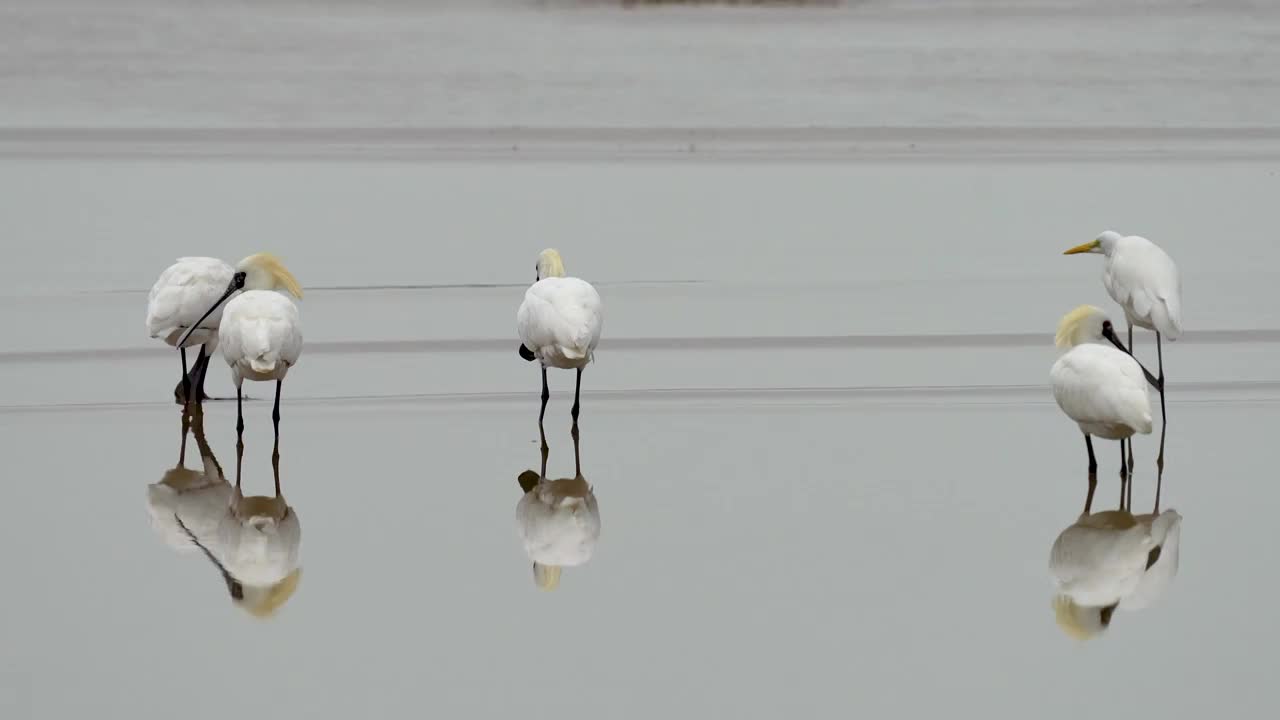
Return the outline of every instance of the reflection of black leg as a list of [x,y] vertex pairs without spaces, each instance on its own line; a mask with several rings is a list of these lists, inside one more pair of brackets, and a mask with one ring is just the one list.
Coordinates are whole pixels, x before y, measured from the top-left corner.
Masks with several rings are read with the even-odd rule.
[[180,453],[178,466],[181,467],[185,465],[185,455],[188,435],[191,425],[191,417],[184,406],[182,414],[181,426],[182,432],[182,436],[180,448]]
[[580,436],[578,425],[576,422],[572,425],[571,434],[573,440],[575,453],[575,477],[581,477],[581,467],[579,442]]
[[1162,418],[1160,445],[1157,460],[1157,467],[1158,471],[1156,496],[1154,508],[1154,512],[1159,513],[1159,508],[1164,460],[1165,441],[1167,425],[1167,419],[1165,395],[1165,376],[1163,371],[1162,354],[1162,346],[1160,333],[1156,332],[1158,360],[1158,378],[1160,389],[1160,398]]
[[280,403],[282,380],[277,380],[274,404],[272,416],[273,420],[275,436],[275,440],[277,447],[279,440]]
[[1088,476],[1088,492],[1085,505],[1084,514],[1090,513],[1093,498],[1097,483],[1096,472],[1097,468],[1097,464],[1090,436],[1085,434],[1086,445],[1088,452],[1089,461]]
[[1121,462],[1120,467],[1121,491],[1119,508],[1123,511],[1127,507],[1126,502],[1127,492],[1131,494],[1131,483],[1127,469],[1126,456],[1126,441],[1121,438],[1120,443]]
[[279,437],[277,433],[273,449],[272,462],[275,490],[275,495],[277,498],[281,497],[281,487],[279,467],[280,454],[279,453]]
[[[541,405],[538,422],[541,444],[541,448],[544,458],[544,467],[546,455],[549,449],[545,436],[544,425],[543,426],[546,408],[549,400],[549,391],[546,365],[541,366],[542,381]],[[543,475],[545,478],[545,470]]]

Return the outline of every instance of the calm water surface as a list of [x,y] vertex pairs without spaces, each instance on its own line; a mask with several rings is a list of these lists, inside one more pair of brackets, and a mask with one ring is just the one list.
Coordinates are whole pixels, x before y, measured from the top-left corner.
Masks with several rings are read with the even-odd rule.
[[[1255,716],[1277,707],[1265,649],[1280,642],[1271,607],[1280,577],[1267,558],[1267,509],[1280,500],[1272,475],[1272,431],[1280,417],[1280,311],[1274,299],[1280,248],[1269,236],[1276,175],[1258,164],[673,164],[418,164],[59,160],[9,160],[0,166],[0,206],[9,257],[0,270],[0,421],[8,483],[0,550],[8,590],[0,620],[0,705],[6,717],[223,717],[230,709],[280,716],[633,717],[915,716],[964,711],[996,717],[1201,716],[1224,707]],[[285,384],[280,468],[285,495],[303,522],[302,579],[296,594],[271,622],[236,610],[217,571],[199,555],[174,553],[149,526],[145,491],[178,462],[182,428],[169,394],[178,374],[175,354],[144,336],[145,291],[165,264],[186,253],[238,258],[264,248],[281,254],[309,291],[302,309],[308,348]],[[1058,317],[1085,301],[1113,308],[1100,283],[1101,259],[1059,254],[1109,226],[1159,239],[1183,267],[1189,335],[1166,350],[1171,422],[1163,498],[1184,516],[1181,570],[1169,593],[1151,610],[1118,613],[1106,637],[1081,645],[1054,624],[1046,559],[1055,536],[1078,516],[1085,488],[1083,443],[1046,388]],[[605,340],[583,383],[582,471],[597,493],[604,530],[591,563],[565,571],[557,593],[538,592],[514,528],[519,472],[537,466],[537,370],[517,359],[513,317],[539,248],[559,246],[570,272],[597,281],[606,304]],[[270,493],[270,404],[247,402],[243,477],[247,492]],[[551,477],[572,475],[570,373],[556,373],[548,419]],[[229,474],[235,465],[235,404],[212,402],[204,418],[210,448]],[[1138,507],[1152,502],[1155,440],[1138,440]],[[1114,443],[1101,445],[1099,508],[1118,498]],[[219,359],[208,390],[223,397],[233,391]],[[1150,334],[1139,334],[1139,354],[1154,363]]]

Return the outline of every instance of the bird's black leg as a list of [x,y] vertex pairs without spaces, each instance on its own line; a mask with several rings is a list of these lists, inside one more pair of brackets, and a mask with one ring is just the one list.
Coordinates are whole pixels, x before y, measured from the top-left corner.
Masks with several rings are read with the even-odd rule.
[[238,438],[242,436],[244,427],[242,404],[242,384],[237,384],[237,424],[236,426]]
[[190,397],[191,385],[188,375],[188,370],[186,352],[185,347],[179,348],[182,368],[182,374],[180,382],[177,389],[175,389],[175,399],[178,404],[186,405]]
[[1126,440],[1120,439],[1120,452],[1121,456],[1120,473],[1121,484],[1120,509],[1123,510],[1127,508],[1127,492],[1131,494],[1131,482],[1127,468],[1126,457]]
[[1085,505],[1084,514],[1089,514],[1091,507],[1093,498],[1097,483],[1096,470],[1097,472],[1097,463],[1092,444],[1090,435],[1085,434],[1086,448],[1087,446],[1089,460],[1088,477],[1088,492]]
[[[1127,440],[1128,452],[1128,456],[1127,463],[1130,476],[1132,478],[1134,467],[1134,460],[1132,446],[1132,437]],[[1132,322],[1129,322],[1127,333],[1128,347],[1131,354],[1134,350],[1133,327]]]
[[573,422],[573,426],[576,427],[578,421],[580,406],[580,387],[582,374],[583,370],[579,367],[576,372],[575,389],[575,397],[573,405],[571,409],[571,415]]
[[544,467],[543,477],[545,477],[545,459],[549,449],[545,436],[544,423],[545,412],[549,399],[549,391],[546,366],[541,366],[542,381],[541,404],[538,423],[541,443],[541,449],[544,459],[543,461]]
[[[201,350],[196,362],[198,370],[198,378],[196,383],[195,394],[197,402],[201,403],[205,400],[209,399],[204,390],[205,382],[211,355],[208,351],[208,345],[202,345]],[[193,368],[193,374],[197,371]]]
[[282,384],[282,380],[278,379],[276,388],[274,404],[272,416],[275,436],[275,442],[278,448],[279,436],[280,406],[280,400]]
[[580,435],[576,421],[572,426],[571,435],[574,443],[575,459],[575,477],[581,478],[580,440]]
[[279,436],[277,432],[273,449],[272,462],[275,490],[275,495],[277,498],[281,497],[281,485],[279,467],[280,454],[279,453]]
[[237,391],[238,414],[237,431],[237,452],[236,475],[236,489],[239,493],[241,485],[241,479],[242,463],[244,451],[243,434],[243,419],[240,410],[240,404],[241,392],[238,386]]
[[1154,512],[1159,513],[1159,508],[1164,460],[1165,441],[1167,426],[1167,418],[1165,394],[1165,378],[1163,370],[1161,337],[1159,331],[1156,331],[1157,349],[1158,358],[1159,386],[1162,420],[1160,444],[1157,460],[1157,487]]

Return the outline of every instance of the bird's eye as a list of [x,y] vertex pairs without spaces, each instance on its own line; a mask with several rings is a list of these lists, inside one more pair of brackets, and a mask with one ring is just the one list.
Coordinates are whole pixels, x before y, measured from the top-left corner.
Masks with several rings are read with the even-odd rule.
[[1103,328],[1104,332],[1109,331],[1112,329],[1112,325],[1110,321],[1104,321],[1103,326]]

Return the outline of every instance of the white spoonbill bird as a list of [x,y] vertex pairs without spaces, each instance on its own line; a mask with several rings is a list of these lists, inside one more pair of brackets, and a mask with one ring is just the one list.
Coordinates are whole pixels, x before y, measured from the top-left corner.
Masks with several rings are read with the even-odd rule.
[[[1105,255],[1103,283],[1108,293],[1124,310],[1128,325],[1128,352],[1133,353],[1133,325],[1155,331],[1158,361],[1156,386],[1159,391],[1162,417],[1161,439],[1157,462],[1158,474],[1162,474],[1167,420],[1162,355],[1162,338],[1176,340],[1182,332],[1180,274],[1172,258],[1160,247],[1146,238],[1138,236],[1123,236],[1108,229],[1092,241],[1067,249],[1064,254],[1096,253]],[[1157,507],[1160,488],[1158,478]]]
[[[175,388],[175,398],[179,404],[185,404],[190,395],[189,389],[194,388],[197,403],[206,398],[203,389],[208,359],[217,343],[217,329],[222,314],[218,311],[200,321],[198,327],[179,345],[179,340],[197,321],[208,307],[218,301],[237,274],[236,269],[222,260],[206,257],[182,257],[162,272],[150,291],[146,319],[147,328],[151,337],[163,339],[169,345],[179,347],[182,361],[182,378]],[[200,351],[195,364],[188,373],[186,347],[200,344]]]
[[[204,257],[184,257],[163,271],[150,291],[147,315],[147,327],[151,337],[162,338],[167,344],[180,348],[184,375],[175,389],[175,396],[182,405],[191,397],[187,389],[195,383],[197,402],[203,399],[203,385],[209,359],[217,343],[217,332],[220,322],[222,301],[241,288],[297,290],[297,282],[274,257],[264,252],[245,257],[235,268],[220,259]],[[188,374],[186,347],[201,345],[200,356]]]
[[204,316],[211,316],[226,299],[238,290],[244,291],[226,304],[218,329],[218,341],[237,388],[237,432],[243,432],[242,385],[244,379],[259,381],[276,381],[275,401],[273,415],[277,440],[279,433],[279,405],[282,380],[299,357],[302,349],[302,338],[297,307],[284,293],[300,299],[303,292],[296,279],[275,256],[261,253],[242,261],[240,271]]
[[[539,420],[540,433],[548,400],[547,367],[576,370],[575,397],[571,412],[575,434],[577,430],[581,378],[583,370],[592,359],[601,334],[603,319],[603,309],[600,296],[590,283],[575,277],[565,277],[561,256],[556,249],[545,249],[539,255],[536,267],[536,281],[527,291],[517,313],[517,327],[521,342],[518,354],[527,361],[539,360],[542,373],[542,390]],[[546,446],[544,434],[541,443]]]
[[1056,621],[1067,634],[1078,639],[1090,639],[1108,628],[1115,610],[1139,586],[1159,547],[1153,535],[1151,525],[1138,522],[1132,514],[1122,509],[1083,515],[1059,535],[1051,549],[1049,567],[1056,593],[1053,604]]
[[576,477],[551,480],[546,477],[546,455],[544,451],[541,472],[527,471],[520,475],[519,484],[525,492],[516,509],[517,527],[527,555],[532,560],[535,583],[544,591],[558,588],[562,567],[583,565],[590,560],[598,543],[601,525],[598,504],[592,488],[582,476],[577,434],[574,434]]
[[1090,510],[1096,483],[1097,462],[1094,453],[1091,436],[1121,441],[1121,496],[1123,500],[1128,478],[1124,441],[1136,433],[1149,434],[1153,428],[1147,385],[1151,375],[1132,356],[1114,347],[1102,343],[1106,341],[1117,342],[1111,323],[1100,309],[1085,304],[1069,312],[1060,322],[1055,340],[1058,347],[1066,350],[1052,366],[1050,376],[1055,400],[1064,413],[1078,424],[1084,434],[1089,460],[1089,485],[1085,508],[1086,514]]

